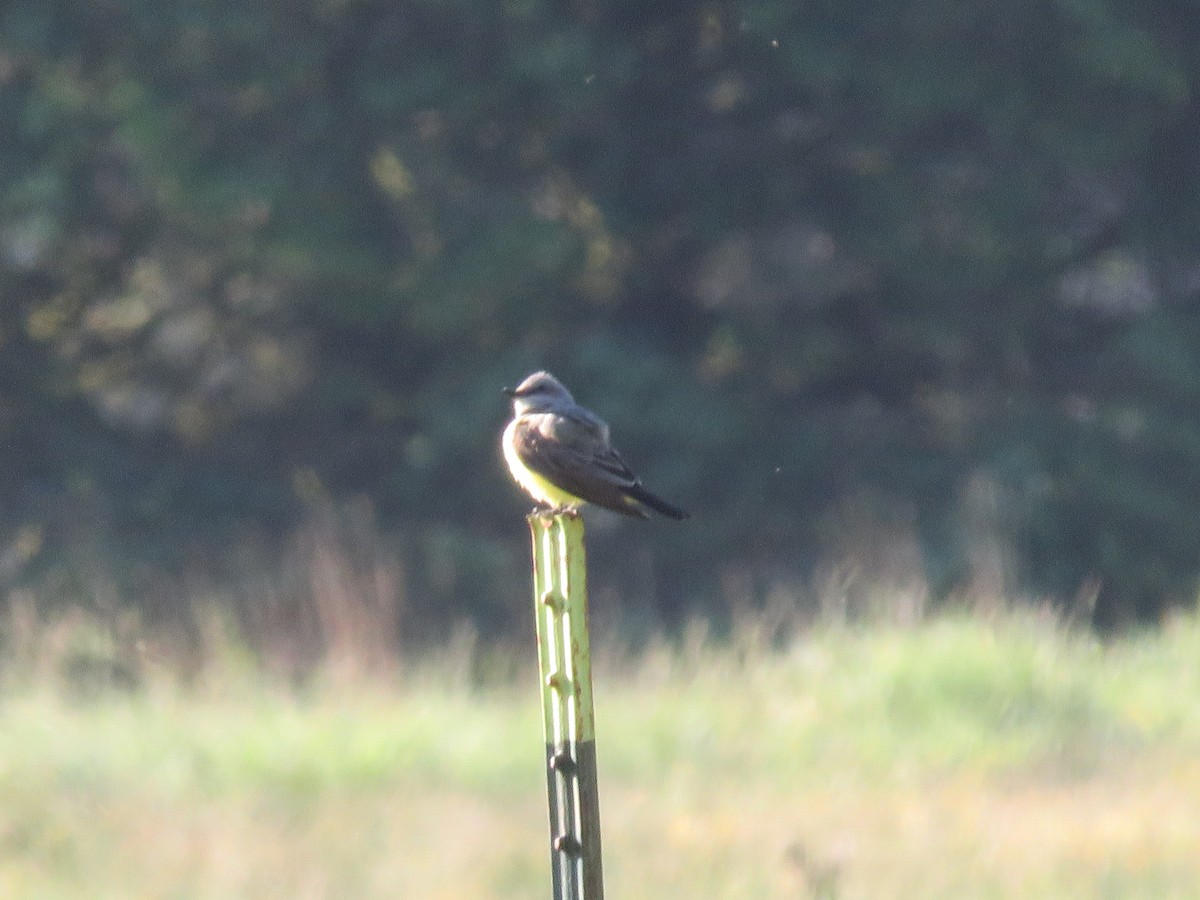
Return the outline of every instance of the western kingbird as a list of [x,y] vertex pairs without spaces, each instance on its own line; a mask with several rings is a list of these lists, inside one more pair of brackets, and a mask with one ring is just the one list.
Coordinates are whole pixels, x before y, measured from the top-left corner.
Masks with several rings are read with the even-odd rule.
[[586,501],[632,517],[649,518],[646,507],[672,519],[687,519],[688,514],[647,490],[610,444],[609,426],[589,410],[577,404],[567,389],[550,374],[541,370],[526,377],[516,389],[505,388],[503,392],[512,398],[514,417],[503,432],[502,445],[504,457],[513,478],[540,505],[556,510],[575,510]]

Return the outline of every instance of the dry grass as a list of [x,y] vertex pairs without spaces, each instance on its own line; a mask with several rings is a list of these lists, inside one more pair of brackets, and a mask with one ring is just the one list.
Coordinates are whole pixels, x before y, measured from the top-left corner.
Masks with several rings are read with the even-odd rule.
[[[1190,897],[1200,879],[1200,621],[1191,617],[1105,646],[1038,616],[1005,615],[932,621],[919,627],[818,628],[770,649],[774,631],[746,625],[728,642],[711,641],[702,630],[631,653],[611,644],[598,648],[596,690],[606,874],[611,897],[756,898]],[[540,722],[531,660],[501,666],[507,673],[480,681],[481,653],[468,634],[436,658],[395,661],[349,677],[342,662],[299,683],[262,665],[216,625],[202,663],[182,678],[163,659],[123,680],[95,661],[118,663],[129,640],[76,614],[41,623],[17,608],[7,632],[29,643],[9,655],[0,693],[0,896],[18,898],[433,898],[545,896],[548,888]]]

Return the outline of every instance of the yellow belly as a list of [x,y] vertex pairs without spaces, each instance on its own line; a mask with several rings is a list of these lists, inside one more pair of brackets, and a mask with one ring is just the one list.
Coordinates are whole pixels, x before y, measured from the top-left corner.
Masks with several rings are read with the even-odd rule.
[[535,501],[553,507],[577,507],[586,502],[556,486],[524,464],[516,452],[513,436],[516,423],[515,419],[505,430],[502,439],[502,449],[506,463],[514,479]]

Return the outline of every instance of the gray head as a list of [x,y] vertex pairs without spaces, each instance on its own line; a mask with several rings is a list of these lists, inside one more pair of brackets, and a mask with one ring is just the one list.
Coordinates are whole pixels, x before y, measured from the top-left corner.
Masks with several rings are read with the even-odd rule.
[[529,412],[536,412],[552,409],[563,404],[573,404],[574,400],[569,391],[549,372],[539,371],[528,375],[515,389],[505,388],[503,392],[512,398],[514,414],[519,416]]

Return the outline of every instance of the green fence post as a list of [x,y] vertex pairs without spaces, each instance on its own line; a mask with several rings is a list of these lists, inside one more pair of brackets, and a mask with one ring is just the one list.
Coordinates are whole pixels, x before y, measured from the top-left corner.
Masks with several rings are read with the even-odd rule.
[[550,833],[552,887],[554,900],[603,900],[600,823],[587,604],[583,519],[574,513],[533,513],[528,517],[533,541],[534,592],[543,712]]

